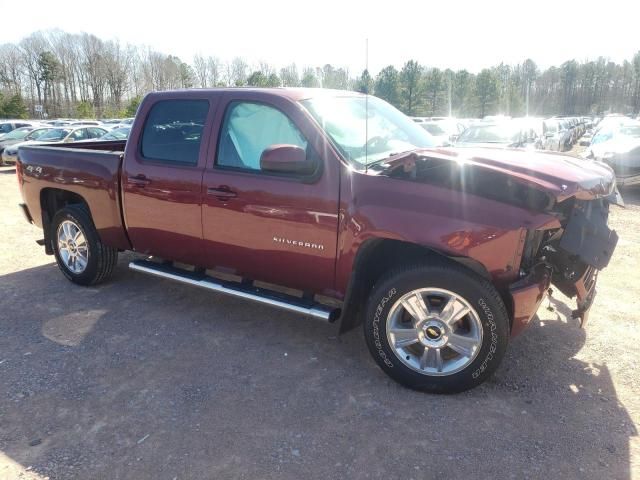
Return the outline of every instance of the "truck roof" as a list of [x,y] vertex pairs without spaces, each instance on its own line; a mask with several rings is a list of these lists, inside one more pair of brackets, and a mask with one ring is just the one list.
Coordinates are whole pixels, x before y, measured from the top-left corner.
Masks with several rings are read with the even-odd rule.
[[170,96],[183,95],[188,96],[196,92],[224,93],[241,91],[246,92],[252,92],[287,98],[293,101],[298,101],[321,96],[364,96],[364,94],[358,92],[345,90],[318,88],[285,87],[257,88],[259,87],[224,87],[220,88],[196,88],[168,90],[152,92],[153,95],[165,96]]

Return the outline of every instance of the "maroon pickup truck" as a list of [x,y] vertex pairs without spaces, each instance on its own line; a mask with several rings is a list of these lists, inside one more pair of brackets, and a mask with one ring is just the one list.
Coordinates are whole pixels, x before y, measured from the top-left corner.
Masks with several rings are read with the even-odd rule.
[[494,371],[504,355],[509,337],[520,332],[531,321],[552,283],[568,297],[578,297],[574,315],[584,322],[594,297],[597,272],[608,264],[618,238],[607,226],[609,203],[620,203],[612,170],[602,163],[582,161],[560,154],[498,149],[434,149],[428,132],[382,100],[349,92],[308,89],[215,89],[151,93],[141,103],[128,141],[21,147],[17,167],[26,219],[43,229],[45,252],[55,255],[60,270],[70,281],[86,286],[106,280],[116,267],[118,251],[133,250],[149,257],[129,264],[131,269],[340,324],[341,333],[363,323],[367,345],[379,366],[394,379],[409,387],[431,392],[456,392],[478,385]]

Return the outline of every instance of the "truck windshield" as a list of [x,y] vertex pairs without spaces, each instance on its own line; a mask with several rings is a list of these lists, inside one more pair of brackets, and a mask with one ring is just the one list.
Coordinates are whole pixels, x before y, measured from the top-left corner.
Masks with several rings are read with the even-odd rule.
[[368,96],[368,106],[365,96],[321,96],[300,102],[304,106],[330,137],[345,157],[356,168],[360,169],[365,167],[367,163],[373,163],[395,154],[418,148],[427,148],[435,145],[432,136],[418,124],[384,101],[372,96]]

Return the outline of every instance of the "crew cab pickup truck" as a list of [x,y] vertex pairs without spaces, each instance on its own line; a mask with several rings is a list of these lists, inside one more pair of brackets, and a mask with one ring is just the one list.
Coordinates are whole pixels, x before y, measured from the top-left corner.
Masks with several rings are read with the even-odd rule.
[[395,380],[412,388],[432,392],[457,392],[478,385],[494,371],[503,357],[509,339],[530,323],[552,283],[567,296],[578,298],[574,315],[584,322],[594,298],[597,273],[609,263],[618,237],[607,226],[609,204],[620,202],[611,168],[598,162],[582,162],[562,154],[491,148],[433,148],[430,134],[383,100],[350,92],[308,89],[207,89],[150,93],[141,103],[128,141],[118,141],[23,147],[18,151],[17,174],[26,218],[43,230],[45,252],[54,255],[62,274],[81,286],[105,281],[113,271],[120,251],[132,250],[141,254],[130,269],[337,323],[342,333],[362,323],[366,341],[376,363]]

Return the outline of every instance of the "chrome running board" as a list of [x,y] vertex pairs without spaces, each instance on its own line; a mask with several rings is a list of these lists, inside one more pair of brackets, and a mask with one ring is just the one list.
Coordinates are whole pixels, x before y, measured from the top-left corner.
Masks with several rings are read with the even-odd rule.
[[252,301],[329,322],[335,321],[340,313],[340,309],[334,308],[309,300],[264,289],[251,286],[244,286],[244,284],[220,280],[202,273],[176,268],[168,264],[161,264],[146,260],[130,261],[129,268],[136,271],[167,279],[202,288],[212,291]]

